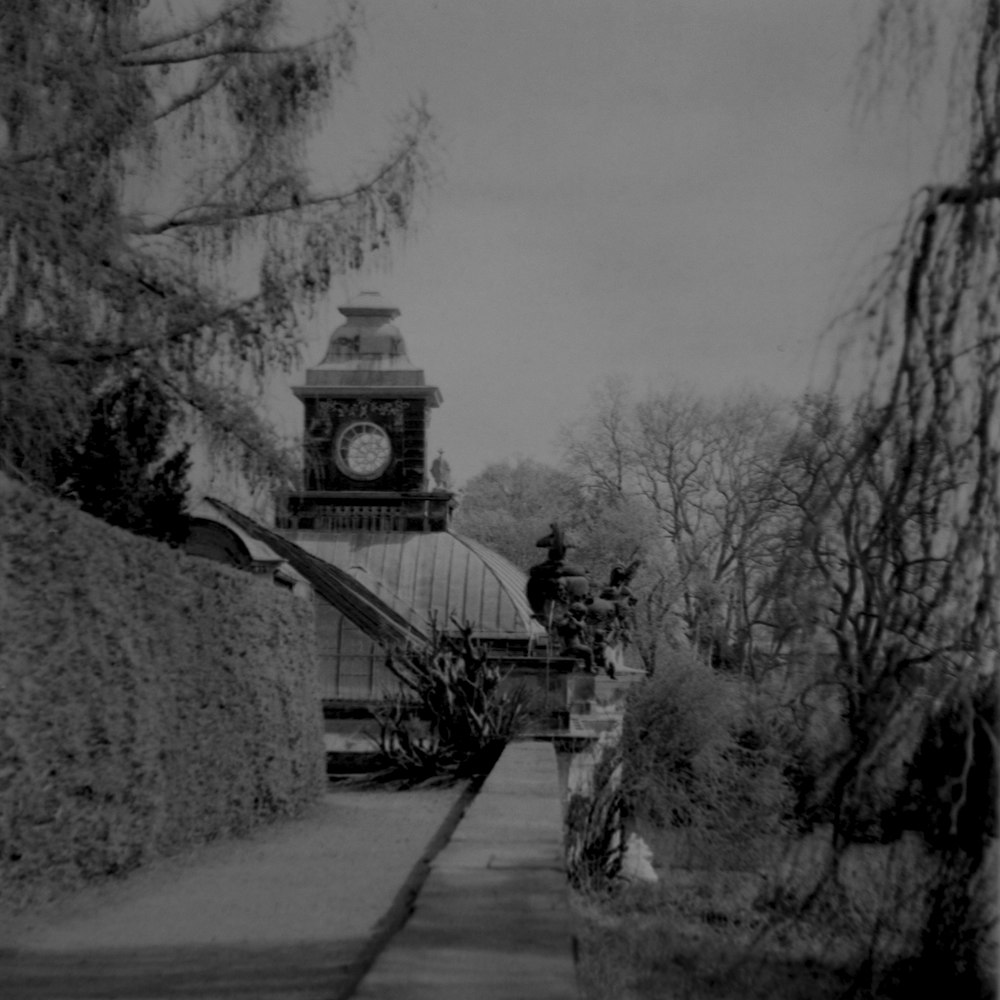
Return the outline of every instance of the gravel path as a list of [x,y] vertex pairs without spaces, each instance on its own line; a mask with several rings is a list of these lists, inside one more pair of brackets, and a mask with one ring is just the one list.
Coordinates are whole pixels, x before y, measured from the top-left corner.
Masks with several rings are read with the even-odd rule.
[[402,892],[433,841],[459,805],[464,788],[423,791],[329,792],[306,816],[261,830],[247,839],[204,846],[179,857],[161,861],[123,881],[82,891],[67,901],[6,926],[0,939],[0,996],[14,1000],[71,1000],[89,998],[140,1000],[163,997],[304,1000],[347,996],[382,929],[381,922],[398,912]]

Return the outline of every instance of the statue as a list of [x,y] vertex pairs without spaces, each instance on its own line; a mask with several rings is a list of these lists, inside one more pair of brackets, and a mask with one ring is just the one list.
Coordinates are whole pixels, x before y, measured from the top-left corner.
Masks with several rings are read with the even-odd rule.
[[587,642],[587,633],[585,621],[578,615],[571,611],[555,625],[555,630],[561,641],[561,655],[574,657],[582,661],[586,670],[593,672],[594,668],[594,650]]
[[551,522],[549,533],[536,542],[536,546],[547,548],[547,559],[530,568],[526,594],[533,613],[548,629],[558,644],[561,655],[578,658],[589,672],[602,669],[614,678],[615,664],[621,662],[623,648],[629,644],[631,618],[636,599],[628,585],[640,566],[640,559],[633,560],[628,566],[618,565],[612,569],[608,584],[595,596],[586,570],[567,562],[566,556],[570,546],[557,522]]
[[571,546],[564,537],[557,521],[550,524],[550,533],[537,541],[535,547],[547,547],[549,556],[544,562],[531,567],[526,593],[530,605],[534,614],[543,620],[547,617],[556,603],[565,603],[575,597],[581,597],[589,592],[590,582],[584,570],[566,563],[565,554]]
[[629,584],[641,565],[641,560],[635,559],[626,567],[619,564],[612,569],[608,585],[600,593],[600,598],[612,602],[617,616],[622,622],[626,621],[631,610],[637,602]]
[[435,483],[434,489],[437,491],[449,492],[451,488],[451,474],[450,465],[444,457],[443,449],[439,449],[436,457],[431,465],[430,471]]

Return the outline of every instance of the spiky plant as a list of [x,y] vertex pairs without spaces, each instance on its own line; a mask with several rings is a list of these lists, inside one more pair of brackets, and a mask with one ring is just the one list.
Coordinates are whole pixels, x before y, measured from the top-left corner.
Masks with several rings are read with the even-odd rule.
[[398,682],[397,690],[374,711],[380,728],[376,741],[387,771],[409,780],[448,779],[480,773],[488,767],[505,744],[518,732],[527,714],[529,698],[523,686],[504,686],[505,671],[473,637],[471,625],[457,626],[456,633],[443,632],[433,622],[431,638],[426,647],[390,653],[386,665]]

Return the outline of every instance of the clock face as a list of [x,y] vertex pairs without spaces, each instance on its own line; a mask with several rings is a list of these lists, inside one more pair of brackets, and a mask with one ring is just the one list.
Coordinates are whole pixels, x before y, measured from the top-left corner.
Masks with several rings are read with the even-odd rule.
[[361,479],[374,479],[379,477],[389,465],[392,455],[391,443],[385,431],[373,422],[359,421],[347,425],[341,429],[337,436],[335,446],[335,460],[340,469],[352,478]]

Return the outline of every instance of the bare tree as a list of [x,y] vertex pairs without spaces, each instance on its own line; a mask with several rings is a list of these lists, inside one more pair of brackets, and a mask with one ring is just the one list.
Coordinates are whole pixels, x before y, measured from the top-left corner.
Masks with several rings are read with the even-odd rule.
[[[250,389],[297,359],[299,310],[325,294],[334,276],[356,267],[411,224],[413,205],[430,177],[426,156],[432,124],[419,104],[404,114],[383,155],[341,186],[306,172],[308,141],[326,119],[339,85],[351,75],[362,11],[359,0],[331,3],[325,25],[295,28],[291,0],[213,0],[177,7],[167,0],[60,1],[7,0],[0,16],[0,469],[52,489],[55,459],[78,447],[95,390],[138,369],[154,379],[187,416],[249,471],[273,470],[280,451],[273,433],[255,414]],[[240,273],[255,269],[255,281],[229,281],[234,263]]]
[[924,905],[924,931],[904,959],[872,949],[865,988],[879,988],[879,981],[991,997],[996,986],[987,955],[994,921],[996,811],[997,677],[1000,624],[997,584],[1000,555],[1000,287],[997,281],[1000,210],[1000,4],[993,0],[951,4],[905,0],[881,0],[865,60],[876,97],[901,81],[914,98],[942,58],[949,63],[948,123],[941,162],[950,175],[944,182],[927,184],[915,193],[895,243],[849,321],[849,330],[864,346],[872,375],[863,399],[841,422],[816,420],[797,447],[807,469],[802,544],[800,551],[822,583],[817,615],[836,648],[836,678],[844,694],[849,740],[831,772],[838,868],[851,841],[863,835],[873,815],[889,807],[905,810],[938,859],[937,875],[927,885],[913,886],[908,906]]
[[[653,590],[672,597],[692,642],[721,663],[752,671],[756,638],[769,632],[767,582],[777,562],[783,511],[774,489],[787,428],[786,403],[757,392],[738,392],[716,401],[684,388],[650,393],[636,402],[623,381],[614,379],[599,388],[582,420],[562,434],[568,464],[598,493],[630,499],[647,511],[668,558],[659,560],[663,573]],[[666,621],[663,609],[656,616]]]

